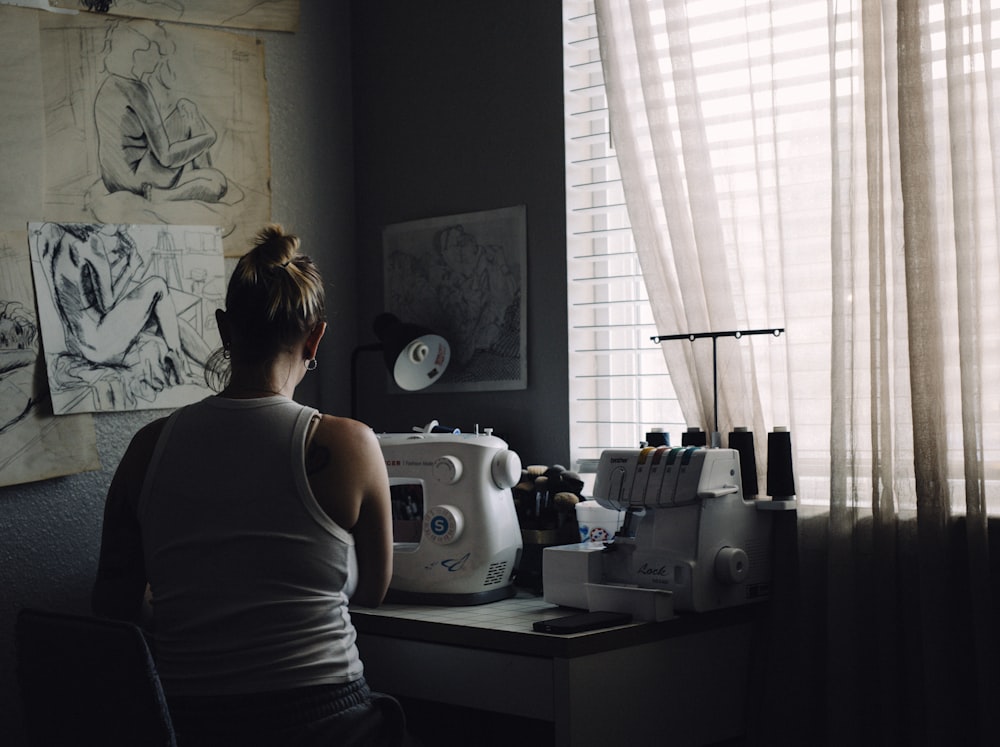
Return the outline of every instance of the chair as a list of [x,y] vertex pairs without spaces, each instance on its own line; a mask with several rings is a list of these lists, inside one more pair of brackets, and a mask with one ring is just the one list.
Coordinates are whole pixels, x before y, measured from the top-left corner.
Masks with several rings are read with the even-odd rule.
[[78,615],[24,608],[19,612],[16,623],[17,671],[29,744],[38,747],[58,747],[62,745],[99,744],[109,747],[175,747],[176,742],[167,704],[149,648],[141,630],[131,623]]

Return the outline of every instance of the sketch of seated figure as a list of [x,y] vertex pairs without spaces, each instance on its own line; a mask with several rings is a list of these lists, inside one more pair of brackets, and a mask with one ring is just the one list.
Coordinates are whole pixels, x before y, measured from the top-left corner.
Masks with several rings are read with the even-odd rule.
[[101,180],[88,192],[87,201],[97,220],[114,223],[126,214],[164,223],[194,222],[222,226],[227,233],[232,227],[229,206],[242,200],[242,190],[230,182],[224,173],[212,165],[211,149],[217,142],[217,132],[195,103],[186,97],[164,103],[174,82],[169,59],[174,47],[162,25],[154,21],[132,20],[111,22],[105,39],[104,69],[107,74],[96,93],[94,110]]
[[174,298],[182,292],[169,287],[163,277],[151,273],[124,226],[43,223],[34,238],[62,328],[65,347],[50,370],[52,390],[68,390],[80,386],[95,390],[96,381],[115,388],[112,397],[132,407],[138,398],[150,400],[167,387],[190,383],[197,378],[191,363],[203,366],[212,351],[191,325],[179,317]]

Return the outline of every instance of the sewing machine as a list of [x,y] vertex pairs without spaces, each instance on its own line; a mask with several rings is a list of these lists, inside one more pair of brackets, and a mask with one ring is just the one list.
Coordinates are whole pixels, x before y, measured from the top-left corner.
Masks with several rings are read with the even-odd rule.
[[738,451],[731,449],[663,446],[656,448],[605,450],[600,457],[592,496],[603,506],[627,512],[621,529],[610,542],[548,547],[543,552],[543,587],[546,601],[572,607],[632,612],[637,619],[668,619],[676,611],[704,611],[757,601],[769,596],[771,512],[758,509],[758,501],[744,499]]
[[522,550],[520,530],[510,490],[520,478],[522,467],[519,456],[508,448],[507,443],[487,430],[483,433],[436,432],[378,435],[388,472],[392,501],[394,536],[393,573],[387,601],[423,604],[464,605],[480,604],[514,596],[512,581]]

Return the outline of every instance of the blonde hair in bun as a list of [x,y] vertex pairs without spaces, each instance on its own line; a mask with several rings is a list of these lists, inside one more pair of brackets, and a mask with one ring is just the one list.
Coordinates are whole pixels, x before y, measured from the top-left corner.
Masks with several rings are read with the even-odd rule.
[[[226,297],[226,313],[232,333],[232,354],[247,362],[264,361],[276,355],[280,350],[292,348],[319,324],[325,321],[325,294],[323,280],[318,268],[310,257],[300,252],[300,237],[286,233],[279,224],[268,224],[259,231],[249,252],[241,257],[229,281]],[[212,387],[217,388],[227,380],[229,374],[215,369],[208,378]],[[213,358],[223,358],[228,351],[220,351]]]

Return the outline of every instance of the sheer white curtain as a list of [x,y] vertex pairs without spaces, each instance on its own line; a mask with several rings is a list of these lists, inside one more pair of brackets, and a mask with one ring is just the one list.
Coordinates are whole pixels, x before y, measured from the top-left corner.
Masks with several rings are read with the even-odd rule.
[[[997,574],[991,572],[988,513],[1000,513],[1000,396],[1000,259],[997,240],[1000,221],[1000,12],[981,1],[873,0],[596,0],[596,8],[612,132],[643,273],[661,335],[783,326],[785,336],[718,340],[719,431],[744,424],[755,432],[759,465],[766,463],[764,434],[778,425],[791,428],[799,499],[821,511],[799,511],[793,568],[776,581],[797,632],[790,635],[798,666],[770,667],[769,688],[779,673],[812,716],[770,734],[775,741],[809,737],[795,729],[822,729],[831,744],[995,743],[1000,737],[992,711],[997,703]],[[710,428],[713,422],[711,345],[670,341],[662,347],[687,423]],[[791,683],[812,666],[816,678]]]
[[[682,334],[776,327],[787,329],[788,336],[718,340],[719,428],[723,433],[738,425],[753,428],[760,454],[766,431],[780,425],[792,428],[804,492],[818,494],[827,488],[814,482],[828,468],[829,434],[824,402],[828,402],[830,278],[829,243],[830,203],[829,83],[824,52],[826,3],[788,2],[789,27],[777,41],[773,37],[767,4],[602,1],[596,4],[613,142],[618,153],[633,232],[660,334]],[[712,347],[709,342],[663,342],[663,351],[689,426],[714,427]],[[775,42],[790,45],[788,50],[775,49]]]

